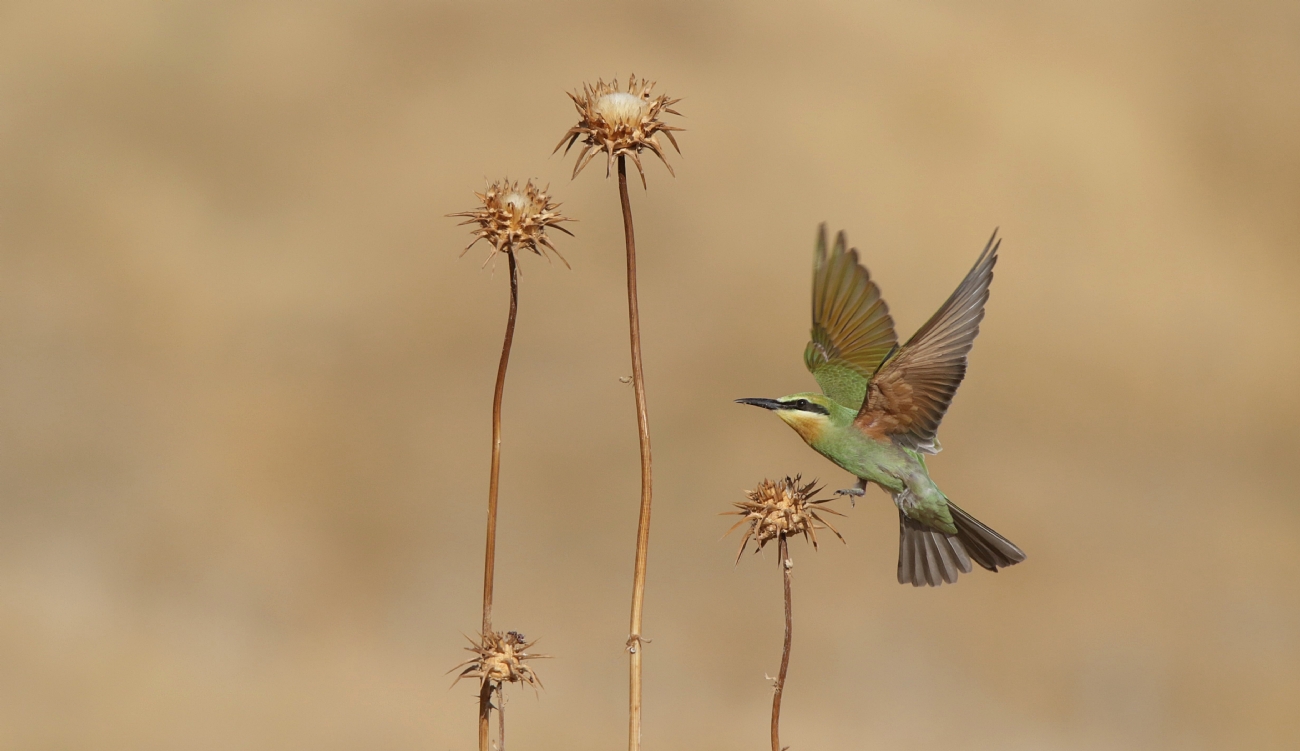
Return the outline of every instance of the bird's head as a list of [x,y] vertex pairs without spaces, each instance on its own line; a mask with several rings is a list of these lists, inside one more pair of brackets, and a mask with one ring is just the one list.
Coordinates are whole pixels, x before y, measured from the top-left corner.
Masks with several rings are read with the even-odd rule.
[[785,422],[793,428],[806,442],[811,443],[818,439],[827,428],[838,422],[839,413],[846,409],[823,394],[811,392],[794,394],[776,399],[754,398],[736,399],[737,403],[752,405],[773,411]]

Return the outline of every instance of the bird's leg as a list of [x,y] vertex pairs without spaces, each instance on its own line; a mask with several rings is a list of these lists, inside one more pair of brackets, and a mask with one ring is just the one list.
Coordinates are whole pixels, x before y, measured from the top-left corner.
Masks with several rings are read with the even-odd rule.
[[868,481],[864,479],[859,478],[854,488],[842,489],[836,491],[836,495],[845,495],[849,496],[851,506],[855,507],[856,498],[864,496]]

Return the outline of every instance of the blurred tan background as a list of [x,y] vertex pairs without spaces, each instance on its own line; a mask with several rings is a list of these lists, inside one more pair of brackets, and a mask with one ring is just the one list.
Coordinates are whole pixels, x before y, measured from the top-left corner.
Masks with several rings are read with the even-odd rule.
[[818,221],[849,231],[908,336],[953,289],[996,225],[1005,237],[988,316],[931,470],[951,497],[1028,550],[1027,564],[929,592],[895,584],[896,512],[876,489],[841,524],[849,544],[796,549],[796,630],[783,737],[794,749],[1291,749],[1300,747],[1300,294],[1300,7],[1294,3],[674,3],[168,2],[0,3],[0,747],[8,749],[471,749],[474,689],[446,676],[478,622],[491,389],[507,303],[504,265],[492,273],[446,213],[471,208],[484,180],[506,175],[547,181],[578,225],[558,244],[574,268],[525,257],[520,324],[507,393],[496,624],[541,638],[543,692],[513,691],[507,721],[518,749],[609,749],[624,743],[627,615],[638,481],[628,358],[616,184],[596,166],[570,182],[571,161],[549,153],[575,117],[565,91],[600,76],[646,74],[683,102],[677,178],[648,163],[649,192],[634,189],[657,490],[647,603],[646,749],[762,749],[782,626],[775,556],[731,562],[737,542],[718,513],[762,477],[801,472],[841,488],[851,481],[772,417],[730,400],[803,391],[811,244]]

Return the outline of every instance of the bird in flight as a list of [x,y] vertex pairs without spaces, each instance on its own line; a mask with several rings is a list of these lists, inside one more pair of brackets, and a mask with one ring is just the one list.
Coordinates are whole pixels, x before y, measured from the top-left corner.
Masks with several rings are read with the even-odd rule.
[[859,479],[856,487],[838,492],[859,497],[871,481],[890,493],[899,511],[900,543],[897,577],[900,584],[939,586],[972,571],[971,560],[991,572],[1024,560],[1024,551],[955,505],[931,479],[923,456],[942,450],[935,433],[965,373],[968,355],[983,317],[1000,241],[995,231],[973,267],[942,307],[901,348],[886,304],[855,249],[849,249],[843,232],[838,233],[833,247],[828,247],[825,224],[819,229],[814,262],[811,338],[803,359],[824,393],[804,392],[775,399],[747,398],[736,401],[773,411],[814,449]]

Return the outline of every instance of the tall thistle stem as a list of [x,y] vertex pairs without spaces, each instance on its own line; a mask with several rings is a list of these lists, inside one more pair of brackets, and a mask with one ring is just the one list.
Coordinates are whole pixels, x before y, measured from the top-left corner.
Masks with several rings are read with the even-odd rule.
[[792,612],[791,581],[792,561],[789,556],[786,533],[781,533],[779,537],[779,554],[783,572],[785,625],[783,652],[778,676],[774,685],[774,693],[771,720],[771,735],[772,751],[782,751],[779,739],[779,729],[780,711],[784,685],[788,669],[792,638]]
[[637,286],[635,244],[624,154],[618,155],[618,175],[626,248],[629,319],[634,391],[637,411],[641,473],[641,494],[630,621],[630,634],[627,645],[630,656],[629,695],[629,751],[637,751],[640,745],[642,690],[642,621],[652,497],[651,451],[642,363]]
[[[481,633],[485,635],[492,633],[492,614],[501,439],[501,416],[504,387],[517,316],[518,298],[517,263],[515,252],[506,252],[509,266],[510,284],[509,313],[495,385],[492,415],[492,445],[485,554]],[[480,692],[479,701],[478,734],[480,751],[489,751],[489,719],[491,708],[492,685],[485,676]]]
[[545,232],[549,227],[572,234],[560,224],[572,220],[561,215],[545,189],[538,189],[530,179],[521,187],[517,181],[501,180],[489,184],[483,193],[474,193],[481,203],[477,208],[448,215],[465,218],[461,225],[476,225],[472,232],[473,239],[462,255],[480,241],[486,241],[491,249],[489,260],[504,252],[508,261],[510,284],[509,312],[495,384],[492,412],[492,441],[484,565],[481,633],[468,649],[476,656],[452,669],[461,671],[458,679],[477,676],[480,680],[478,723],[478,743],[480,751],[489,751],[489,727],[493,692],[497,691],[500,700],[497,707],[500,746],[504,747],[504,725],[501,714],[504,704],[503,683],[522,683],[540,687],[536,673],[524,662],[540,655],[529,655],[526,650],[534,644],[515,631],[493,632],[492,622],[501,443],[501,419],[504,389],[518,311],[518,250],[528,250],[540,256],[549,251],[560,255]]
[[617,83],[584,84],[583,90],[568,94],[579,114],[579,122],[568,130],[553,151],[565,147],[565,153],[581,139],[582,145],[574,166],[573,177],[598,155],[604,154],[607,166],[616,158],[626,249],[629,321],[634,390],[636,400],[642,483],[628,645],[630,659],[629,684],[629,751],[638,751],[640,746],[642,687],[642,620],[652,496],[651,452],[642,364],[636,274],[635,242],[627,181],[626,161],[629,155],[636,165],[644,188],[645,177],[638,154],[647,149],[659,157],[671,175],[673,171],[656,136],[661,132],[676,149],[677,145],[673,132],[683,129],[665,124],[660,118],[663,113],[680,115],[670,107],[678,101],[665,95],[653,96],[654,83],[631,75],[624,92]]

